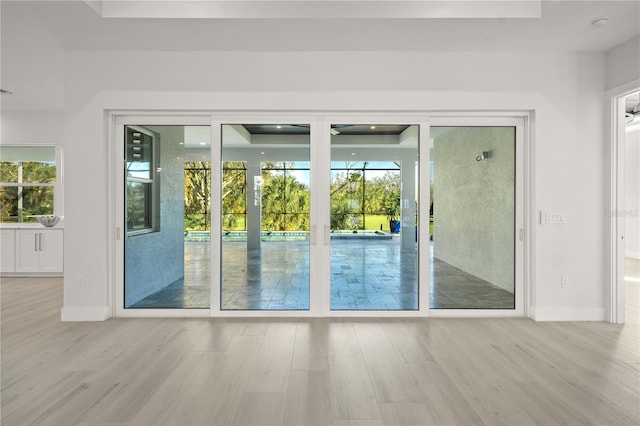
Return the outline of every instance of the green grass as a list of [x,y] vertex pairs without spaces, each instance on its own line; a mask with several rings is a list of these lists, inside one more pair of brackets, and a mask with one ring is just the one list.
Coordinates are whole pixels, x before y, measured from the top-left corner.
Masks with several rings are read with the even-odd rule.
[[[381,230],[388,232],[389,230],[389,221],[386,215],[365,215],[365,230],[378,230],[383,229]],[[382,224],[382,228],[381,227]]]

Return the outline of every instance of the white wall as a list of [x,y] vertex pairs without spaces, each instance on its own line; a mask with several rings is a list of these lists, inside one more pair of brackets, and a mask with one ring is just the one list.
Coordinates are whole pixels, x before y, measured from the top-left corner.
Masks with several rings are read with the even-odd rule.
[[[564,53],[400,52],[94,52],[72,51],[66,54],[65,125],[67,160],[64,314],[69,318],[99,319],[108,307],[111,277],[108,263],[113,239],[109,221],[110,199],[103,194],[110,188],[109,143],[105,129],[105,109],[137,110],[285,110],[406,111],[429,110],[533,110],[535,114],[535,139],[531,141],[534,169],[532,217],[539,209],[566,213],[567,225],[544,226],[532,225],[532,306],[535,319],[604,319],[604,224],[603,97],[605,86],[605,55]],[[95,229],[90,250],[86,250],[86,229]],[[75,285],[76,276],[85,275],[87,283],[82,289]],[[571,286],[560,288],[560,276],[570,276]],[[96,211],[92,218],[85,214],[87,203]],[[121,66],[136,62],[136,67]]]
[[607,90],[613,89],[628,83],[632,81],[640,79],[640,35],[626,42],[607,52]]
[[624,183],[625,189],[625,256],[640,259],[640,162],[640,126],[635,126],[625,133],[625,179]]
[[0,119],[1,127],[0,140],[2,144],[63,144],[64,114],[62,111],[9,111],[3,110]]

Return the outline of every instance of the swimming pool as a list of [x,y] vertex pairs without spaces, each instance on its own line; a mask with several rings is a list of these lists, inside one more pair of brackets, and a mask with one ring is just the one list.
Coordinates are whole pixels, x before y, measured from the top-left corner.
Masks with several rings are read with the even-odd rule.
[[[347,230],[336,230],[331,232],[331,239],[349,240],[360,239],[388,240],[393,238],[392,234],[379,231],[365,230],[359,230],[355,231]],[[279,242],[309,241],[309,233],[302,231],[262,231],[261,237],[262,241]],[[189,231],[185,233],[184,242],[210,242],[210,232],[206,231]],[[242,231],[222,231],[222,242],[247,242],[246,232]]]
[[331,232],[331,239],[343,239],[347,240],[358,239],[388,240],[394,238],[391,234],[380,231],[366,230],[357,230],[353,231],[347,230],[336,230]]
[[[301,241],[308,241],[309,237],[309,233],[300,231],[290,231],[286,232],[278,231],[263,231],[261,234],[262,241],[280,241],[284,242]],[[210,232],[206,231],[189,231],[185,233],[184,242],[210,242]],[[222,242],[243,242],[247,241],[246,231],[222,231]]]

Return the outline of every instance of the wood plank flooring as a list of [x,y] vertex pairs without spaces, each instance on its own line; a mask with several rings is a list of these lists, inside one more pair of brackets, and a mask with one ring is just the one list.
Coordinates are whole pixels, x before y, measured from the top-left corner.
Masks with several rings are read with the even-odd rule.
[[638,331],[638,283],[628,283],[627,325],[601,323],[537,323],[524,319],[116,319],[95,323],[60,323],[62,298],[62,279],[2,278],[2,340],[1,425],[480,425],[640,425],[640,365]]

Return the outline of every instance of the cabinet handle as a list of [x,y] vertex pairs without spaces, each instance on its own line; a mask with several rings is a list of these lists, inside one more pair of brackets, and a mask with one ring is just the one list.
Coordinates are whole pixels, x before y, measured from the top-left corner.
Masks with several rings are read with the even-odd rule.
[[39,235],[39,251],[44,251],[42,242],[42,238],[43,234],[41,232]]

